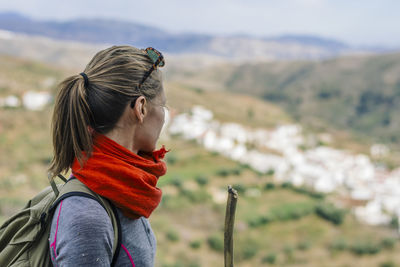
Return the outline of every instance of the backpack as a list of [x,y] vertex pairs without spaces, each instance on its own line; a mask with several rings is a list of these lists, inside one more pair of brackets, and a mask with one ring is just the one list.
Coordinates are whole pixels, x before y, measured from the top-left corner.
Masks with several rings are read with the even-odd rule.
[[51,226],[51,222],[56,208],[62,199],[72,196],[81,196],[90,198],[96,200],[107,212],[111,219],[114,231],[114,241],[112,249],[113,254],[112,265],[114,267],[121,245],[121,229],[120,224],[116,210],[112,203],[106,199],[98,195],[92,191],[77,179],[73,177],[67,181],[62,175],[58,176],[66,183],[56,185],[52,178],[50,181],[51,185],[30,200],[22,210],[7,220],[0,228],[0,267],[49,267],[53,266],[50,258],[49,237]]

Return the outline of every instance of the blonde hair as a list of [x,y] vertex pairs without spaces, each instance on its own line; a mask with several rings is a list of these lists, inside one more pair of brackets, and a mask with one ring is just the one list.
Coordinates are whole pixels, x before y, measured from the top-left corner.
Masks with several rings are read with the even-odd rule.
[[93,142],[90,128],[100,133],[107,133],[113,128],[125,109],[126,105],[136,100],[140,96],[144,96],[151,101],[162,89],[162,80],[160,71],[154,71],[139,88],[139,84],[145,74],[151,67],[153,63],[144,50],[129,46],[114,46],[97,53],[88,64],[84,70],[89,82],[85,88],[84,76],[78,74],[67,78],[59,84],[52,120],[51,130],[52,134],[54,155],[49,168],[49,176],[53,177],[63,172],[67,172],[76,157],[82,167],[86,159],[91,155]]

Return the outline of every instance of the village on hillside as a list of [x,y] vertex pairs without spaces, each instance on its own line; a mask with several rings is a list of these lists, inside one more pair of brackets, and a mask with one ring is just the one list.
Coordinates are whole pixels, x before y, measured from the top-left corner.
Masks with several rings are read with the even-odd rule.
[[[376,166],[367,155],[357,154],[323,145],[312,147],[308,149],[303,146],[306,142],[300,125],[281,125],[272,130],[260,129],[251,129],[236,123],[222,123],[214,119],[213,112],[200,106],[194,106],[189,113],[178,114],[170,118],[168,113],[163,132],[172,135],[178,135],[187,140],[194,140],[208,150],[218,153],[240,163],[245,164],[260,173],[273,173],[276,182],[289,182],[295,186],[303,186],[322,193],[345,192],[350,199],[366,204],[354,207],[354,213],[358,219],[368,224],[374,225],[389,224],[394,216],[400,216],[400,168],[390,171],[385,170],[380,166]],[[388,153],[388,147],[379,144],[371,146],[371,155],[384,155]]]
[[[325,145],[306,146],[307,141],[300,125],[280,125],[273,129],[252,129],[236,123],[222,123],[214,119],[213,112],[201,106],[194,106],[189,113],[183,113],[172,116],[167,112],[163,133],[169,135],[177,135],[187,140],[194,140],[206,149],[248,166],[258,172],[263,174],[272,173],[275,181],[279,183],[288,182],[297,187],[303,186],[322,193],[340,192],[350,199],[362,204],[354,207],[354,214],[359,220],[372,225],[388,225],[394,216],[400,217],[400,168],[389,171],[373,163],[369,156],[336,149]],[[50,93],[29,91],[23,94],[21,98],[11,95],[0,99],[0,107],[7,108],[14,108],[23,107],[29,110],[41,110],[53,100]],[[376,156],[386,155],[390,151],[385,145],[376,144],[371,147],[371,155]],[[324,136],[328,139],[333,137]]]

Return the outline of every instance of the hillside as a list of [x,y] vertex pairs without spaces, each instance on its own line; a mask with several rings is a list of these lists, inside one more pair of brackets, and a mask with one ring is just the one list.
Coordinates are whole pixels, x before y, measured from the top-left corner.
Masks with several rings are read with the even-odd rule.
[[392,145],[400,144],[400,119],[397,115],[400,110],[400,54],[391,54],[371,56],[350,56],[318,62],[278,62],[220,66],[187,74],[177,74],[169,78],[183,81],[190,86],[201,80],[206,80],[207,84],[203,83],[202,88],[223,88],[228,91],[243,93],[259,97],[283,107],[293,118],[307,125],[317,128],[334,128],[340,130],[351,130],[360,138],[367,138],[375,142],[383,142]]
[[[166,157],[169,170],[166,176],[160,179],[159,184],[164,193],[162,203],[150,219],[158,241],[157,266],[221,266],[223,261],[222,240],[227,185],[232,183],[239,192],[235,230],[235,260],[237,266],[354,266],[355,261],[360,266],[397,266],[400,262],[400,257],[396,251],[400,248],[395,230],[385,227],[370,227],[357,222],[347,208],[335,208],[329,204],[337,201],[337,195],[323,195],[303,189],[296,189],[287,184],[276,184],[273,180],[273,174],[261,174],[215,153],[209,152],[192,142],[182,140],[178,137],[164,136],[160,142],[172,150]],[[0,222],[23,206],[24,202],[47,185],[46,168],[52,155],[49,129],[52,106],[48,105],[44,110],[34,111],[18,108],[1,108],[0,119]],[[218,120],[226,122],[232,121],[252,127],[272,127],[283,122],[292,122],[290,116],[276,105],[251,97],[223,91],[212,92],[196,87],[189,87],[180,83],[168,81],[165,86],[171,113],[187,112],[193,104],[202,105],[213,111]],[[2,56],[0,60],[0,97],[12,94],[19,96],[26,90],[42,90],[55,91],[53,85],[72,71],[40,63]],[[46,88],[48,78],[54,78],[56,82]]]

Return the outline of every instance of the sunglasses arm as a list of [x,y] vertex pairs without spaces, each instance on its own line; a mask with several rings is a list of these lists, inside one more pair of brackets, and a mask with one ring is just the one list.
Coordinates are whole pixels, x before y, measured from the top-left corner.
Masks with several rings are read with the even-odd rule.
[[140,88],[141,86],[144,82],[150,75],[155,68],[155,67],[153,64],[152,66],[145,74],[142,80],[139,85]]

